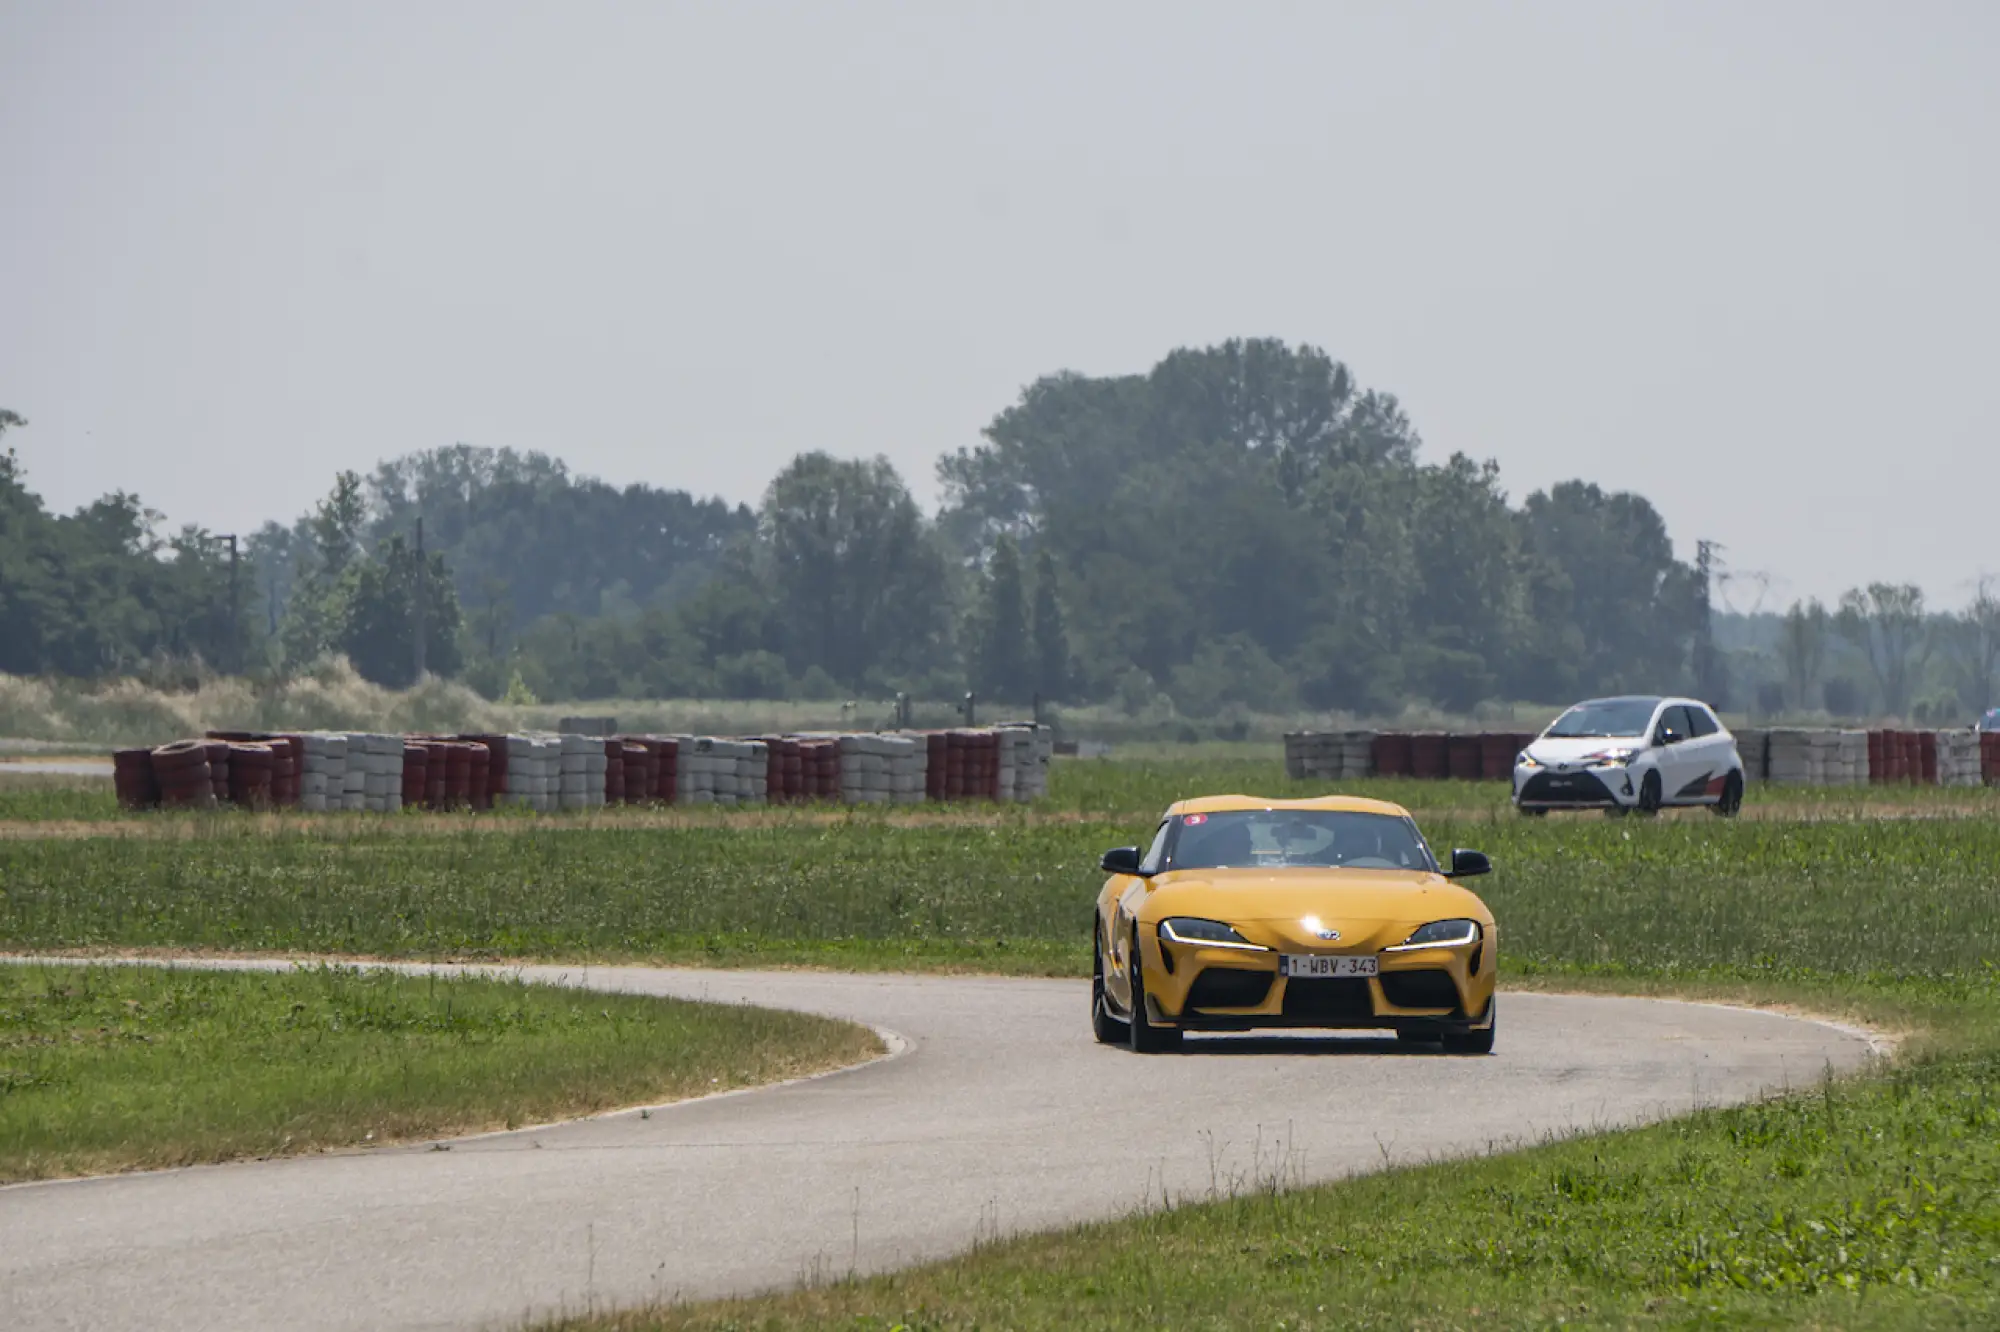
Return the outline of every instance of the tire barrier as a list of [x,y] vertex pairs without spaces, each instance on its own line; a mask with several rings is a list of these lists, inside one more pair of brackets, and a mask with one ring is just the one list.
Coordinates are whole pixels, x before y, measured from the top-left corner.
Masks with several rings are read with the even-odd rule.
[[160,784],[153,765],[153,751],[142,748],[116,751],[113,755],[113,778],[115,794],[121,807],[128,809],[145,809],[157,807],[161,801]]
[[1746,728],[1735,732],[1739,756],[1743,764],[1746,782],[1763,782],[1769,780],[1770,730],[1761,728]]
[[1358,730],[1316,733],[1310,731],[1285,736],[1286,776],[1293,781],[1320,779],[1336,781],[1369,776],[1378,764],[1377,750],[1378,732]]
[[[1890,783],[1945,786],[2000,785],[2000,733],[1780,727],[1733,731],[1747,780],[1812,786],[1842,786]],[[1343,781],[1369,777],[1412,777],[1435,780],[1511,780],[1515,757],[1536,738],[1531,734],[1500,732],[1479,733],[1334,731],[1289,733],[1284,737],[1286,776],[1295,781]]]
[[928,800],[1034,801],[1045,797],[1055,746],[1051,729],[1026,722],[932,732],[813,733],[756,737],[552,734],[452,736],[317,732],[281,735],[232,732],[113,754],[114,786],[126,808],[211,808],[224,803],[241,807],[389,813],[405,808],[479,811],[501,806],[542,812],[653,804],[724,805],[829,801],[850,804],[916,804]]
[[1293,780],[1349,780],[1367,777],[1415,777],[1434,780],[1511,780],[1516,757],[1534,737],[1528,733],[1506,732],[1447,733],[1438,732],[1339,731],[1290,733],[1285,736],[1286,775]]

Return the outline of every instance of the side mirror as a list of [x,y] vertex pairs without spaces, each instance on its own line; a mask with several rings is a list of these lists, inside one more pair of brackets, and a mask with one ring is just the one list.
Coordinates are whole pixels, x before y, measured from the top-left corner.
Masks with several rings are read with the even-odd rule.
[[1134,846],[1111,849],[1101,857],[1101,868],[1108,873],[1120,875],[1139,875],[1142,853],[1141,848]]
[[1484,853],[1476,850],[1462,849],[1453,849],[1450,868],[1446,877],[1455,879],[1483,875],[1489,873],[1492,868],[1491,859]]
[[1685,737],[1678,731],[1669,727],[1664,727],[1659,731],[1657,743],[1664,746],[1669,746],[1680,743]]

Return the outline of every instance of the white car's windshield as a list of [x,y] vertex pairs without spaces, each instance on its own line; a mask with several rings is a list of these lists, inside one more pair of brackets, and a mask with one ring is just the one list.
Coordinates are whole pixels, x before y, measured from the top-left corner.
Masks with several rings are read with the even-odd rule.
[[1390,815],[1348,811],[1258,810],[1183,815],[1168,849],[1166,869],[1328,867],[1430,870],[1436,866],[1420,836],[1408,820]]
[[1658,699],[1611,699],[1582,703],[1566,711],[1545,732],[1545,738],[1586,738],[1635,736],[1645,734],[1658,704]]

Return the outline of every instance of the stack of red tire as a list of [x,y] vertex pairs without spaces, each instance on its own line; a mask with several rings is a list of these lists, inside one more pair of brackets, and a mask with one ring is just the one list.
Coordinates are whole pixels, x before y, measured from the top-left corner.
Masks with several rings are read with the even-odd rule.
[[1884,784],[1888,779],[1888,765],[1884,740],[1885,733],[1880,730],[1872,730],[1867,733],[1869,776],[1870,784]]
[[500,735],[459,735],[456,741],[476,747],[472,759],[473,787],[468,797],[474,810],[492,809],[498,798],[507,793],[507,737]]
[[229,741],[210,740],[203,742],[209,767],[212,793],[218,803],[226,803],[229,799]]
[[1410,736],[1411,765],[1409,775],[1418,779],[1435,780],[1445,778],[1449,772],[1449,748],[1447,735],[1436,732],[1417,732]]
[[1520,747],[1514,734],[1501,732],[1485,732],[1478,735],[1479,749],[1479,778],[1483,780],[1495,780],[1511,776],[1514,758]]
[[1483,773],[1483,738],[1475,734],[1447,734],[1445,738],[1445,771],[1442,775],[1451,780],[1479,780]]
[[2000,785],[2000,731],[1994,732],[1981,732],[1980,737],[1982,780],[1986,785]]
[[766,803],[773,804],[784,802],[789,794],[783,756],[783,738],[768,734],[751,737],[755,742],[762,743],[766,750],[765,791]]
[[624,777],[622,795],[625,804],[642,805],[657,801],[659,760],[657,752],[644,740],[627,737],[618,741],[618,752],[614,760],[608,755],[607,769],[614,763],[622,768]]
[[404,808],[422,808],[428,805],[428,776],[431,750],[429,746],[419,741],[405,741],[403,752],[401,802]]
[[947,795],[947,773],[949,736],[943,732],[930,732],[923,737],[926,748],[926,799],[934,801],[943,801]]
[[1412,775],[1414,763],[1412,737],[1405,732],[1384,732],[1376,735],[1372,742],[1372,768],[1375,775],[1387,777],[1402,777]]
[[1919,764],[1917,776],[1920,783],[1924,785],[1938,785],[1936,733],[1932,731],[1915,732],[1918,745]]
[[1915,732],[1899,731],[1894,733],[1900,746],[1900,780],[1908,784],[1915,784],[1920,780],[1922,771],[1922,751]]
[[804,797],[814,800],[838,799],[840,785],[840,766],[838,742],[831,740],[800,741],[802,772],[801,788]]
[[624,760],[624,743],[622,739],[608,738],[603,741],[603,748],[606,760],[604,783],[604,796],[606,805],[625,804],[626,772]]
[[230,742],[228,746],[229,800],[242,808],[263,809],[270,807],[275,756],[271,745],[260,742]]
[[153,766],[153,751],[141,748],[116,751],[113,755],[114,788],[120,805],[128,809],[149,809],[157,807],[161,802],[160,787]]
[[152,767],[159,790],[161,806],[168,808],[212,808],[216,803],[212,774],[209,763],[209,744],[190,740],[173,743],[151,750]]
[[274,756],[271,802],[275,807],[296,808],[300,802],[304,744],[303,737],[295,734],[267,736],[264,741],[271,746]]

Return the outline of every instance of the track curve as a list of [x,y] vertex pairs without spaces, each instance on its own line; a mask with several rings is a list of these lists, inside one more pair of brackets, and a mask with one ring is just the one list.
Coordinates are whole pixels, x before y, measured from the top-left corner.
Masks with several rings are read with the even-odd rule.
[[1499,1053],[1488,1059],[1405,1053],[1381,1037],[1190,1038],[1186,1055],[1144,1059],[1091,1042],[1084,981],[538,966],[519,975],[596,988],[790,1008],[864,1022],[902,1038],[895,1057],[778,1087],[455,1142],[0,1189],[0,1323],[10,1328],[428,1328],[489,1326],[582,1307],[771,1289],[808,1277],[885,1269],[960,1251],[982,1237],[1100,1218],[1278,1178],[1299,1183],[1535,1140],[1549,1133],[1627,1125],[1805,1083],[1864,1064],[1873,1050],[1866,1036],[1831,1025],[1754,1010],[1638,999],[1504,994]]

